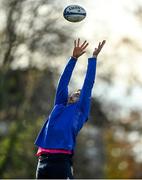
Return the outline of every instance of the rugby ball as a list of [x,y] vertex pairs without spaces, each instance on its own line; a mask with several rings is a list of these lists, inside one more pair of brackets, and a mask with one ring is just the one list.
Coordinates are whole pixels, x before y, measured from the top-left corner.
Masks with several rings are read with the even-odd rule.
[[86,10],[82,7],[78,5],[70,5],[66,7],[63,12],[63,15],[65,19],[71,22],[79,22],[83,20],[86,16]]

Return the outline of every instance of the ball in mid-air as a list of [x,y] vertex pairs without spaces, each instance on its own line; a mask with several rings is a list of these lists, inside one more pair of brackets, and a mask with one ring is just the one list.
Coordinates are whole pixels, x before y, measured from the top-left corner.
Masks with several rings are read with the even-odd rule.
[[86,16],[86,10],[82,7],[78,5],[71,5],[67,6],[64,10],[63,15],[65,19],[71,22],[79,22],[83,20]]

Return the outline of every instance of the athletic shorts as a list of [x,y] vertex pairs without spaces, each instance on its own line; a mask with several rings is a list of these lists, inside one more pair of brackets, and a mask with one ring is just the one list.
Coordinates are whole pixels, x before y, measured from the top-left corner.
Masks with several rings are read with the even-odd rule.
[[73,179],[72,161],[72,155],[64,154],[43,154],[38,157],[38,163],[36,173],[36,179]]

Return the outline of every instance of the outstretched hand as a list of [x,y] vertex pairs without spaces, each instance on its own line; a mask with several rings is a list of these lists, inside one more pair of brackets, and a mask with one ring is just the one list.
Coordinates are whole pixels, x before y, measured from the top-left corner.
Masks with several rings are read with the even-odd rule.
[[71,55],[77,59],[78,58],[86,52],[86,50],[85,52],[87,45],[88,47],[89,42],[88,44],[87,41],[84,41],[80,46],[80,40],[78,37],[78,40],[75,40],[74,43],[73,55]]
[[104,45],[106,41],[104,40],[101,42],[99,42],[98,47],[94,49],[93,55],[96,59],[97,57]]

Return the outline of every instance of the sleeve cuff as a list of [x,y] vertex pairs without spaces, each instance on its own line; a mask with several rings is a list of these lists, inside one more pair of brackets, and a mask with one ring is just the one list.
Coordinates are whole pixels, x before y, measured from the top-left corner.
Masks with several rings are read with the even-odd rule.
[[77,58],[72,56],[71,55],[70,59],[77,61]]
[[97,60],[97,58],[95,57],[92,57],[88,58],[88,60]]

